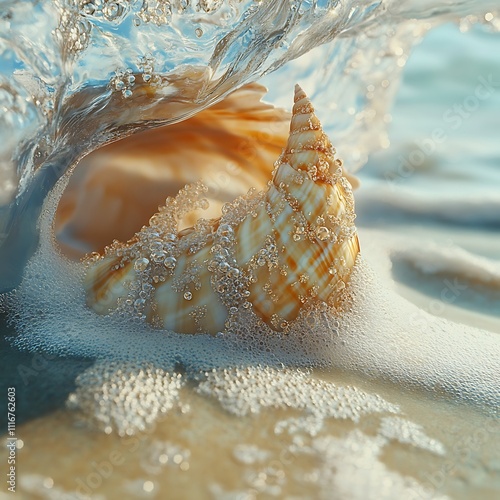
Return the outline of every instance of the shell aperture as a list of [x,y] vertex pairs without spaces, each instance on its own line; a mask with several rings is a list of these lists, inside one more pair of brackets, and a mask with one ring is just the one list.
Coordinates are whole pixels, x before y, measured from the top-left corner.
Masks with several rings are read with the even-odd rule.
[[287,145],[275,164],[272,178],[266,191],[249,193],[224,206],[220,219],[199,220],[194,227],[178,231],[178,221],[192,208],[202,208],[208,202],[202,197],[206,189],[200,182],[186,187],[174,198],[168,198],[166,203],[134,237],[126,243],[115,242],[105,249],[104,255],[94,255],[87,259],[88,266],[85,282],[88,305],[100,314],[120,312],[140,317],[156,327],[183,333],[216,333],[230,328],[240,309],[251,309],[263,322],[276,331],[286,330],[297,317],[305,304],[319,300],[337,308],[359,251],[359,245],[354,221],[355,217],[352,190],[329,139],[324,133],[310,101],[297,84]]

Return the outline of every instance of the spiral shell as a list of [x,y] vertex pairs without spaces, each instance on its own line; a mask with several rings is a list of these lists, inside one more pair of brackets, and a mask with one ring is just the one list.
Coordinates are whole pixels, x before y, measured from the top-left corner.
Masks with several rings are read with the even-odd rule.
[[249,194],[223,206],[223,215],[219,219],[199,220],[194,227],[178,232],[177,222],[190,210],[204,207],[208,202],[202,197],[206,189],[200,183],[187,186],[174,198],[168,198],[166,204],[135,237],[125,244],[117,242],[106,248],[104,256],[94,255],[87,260],[88,266],[85,282],[88,305],[101,315],[119,311],[136,315],[156,326],[182,333],[208,332],[213,334],[228,328],[240,309],[250,309],[275,331],[286,330],[309,300],[320,300],[336,307],[348,280],[359,250],[351,185],[343,173],[342,162],[334,157],[335,152],[303,90],[297,84],[288,142],[277,162],[266,191]]
[[[237,89],[221,101],[177,123],[140,132],[95,150],[80,161],[59,203],[55,223],[55,230],[61,250],[69,257],[80,259],[89,251],[101,251],[113,239],[125,241],[138,231],[169,195],[173,196],[185,185],[201,180],[209,189],[206,196],[210,203],[207,211],[190,211],[179,223],[180,227],[192,227],[200,217],[220,217],[222,204],[246,193],[251,185],[262,191],[269,179],[273,163],[286,143],[291,114],[262,100],[268,89],[254,82]],[[158,104],[163,109],[157,112],[157,117],[171,115],[167,105]],[[190,83],[183,80],[186,88],[190,88]]]

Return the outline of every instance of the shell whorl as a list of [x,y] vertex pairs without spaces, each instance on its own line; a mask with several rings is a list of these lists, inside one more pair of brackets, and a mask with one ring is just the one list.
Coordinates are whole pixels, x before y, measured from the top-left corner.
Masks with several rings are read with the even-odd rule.
[[201,220],[194,228],[178,232],[176,222],[202,193],[204,188],[198,184],[183,189],[175,199],[168,199],[166,204],[134,238],[125,244],[116,242],[107,248],[104,256],[90,258],[85,283],[88,304],[98,313],[104,314],[119,310],[138,315],[158,327],[170,329],[181,333],[216,332],[231,328],[231,322],[241,308],[250,309],[275,331],[284,330],[296,319],[305,303],[312,300],[320,300],[337,307],[360,249],[354,224],[354,204],[351,186],[343,173],[341,160],[335,159],[335,152],[303,90],[297,84],[287,146],[276,163],[272,178],[265,193],[252,193],[226,205],[221,218],[207,221]]

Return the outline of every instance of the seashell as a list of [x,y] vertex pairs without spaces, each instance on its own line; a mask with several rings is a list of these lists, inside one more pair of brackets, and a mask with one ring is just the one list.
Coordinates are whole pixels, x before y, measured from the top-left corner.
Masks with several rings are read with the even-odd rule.
[[[216,217],[220,215],[222,204],[246,193],[250,185],[263,190],[269,179],[273,164],[287,140],[291,113],[261,101],[267,89],[256,83],[250,83],[233,92],[222,101],[180,122],[134,134],[126,138],[99,148],[81,160],[71,178],[58,206],[55,227],[58,242],[65,255],[79,259],[91,251],[101,251],[114,239],[125,241],[142,227],[168,196],[173,196],[185,185],[201,180],[209,189],[206,196],[210,203],[209,209],[203,212],[191,211],[178,223],[181,228],[192,226],[201,217]],[[170,113],[168,109],[157,115]],[[192,87],[184,82],[187,89]]]
[[253,191],[222,207],[222,215],[219,219],[199,220],[194,227],[178,231],[178,223],[188,211],[206,206],[205,188],[200,182],[187,186],[174,198],[168,198],[164,207],[127,243],[114,242],[102,256],[96,254],[87,259],[88,266],[85,281],[88,305],[100,314],[122,312],[135,315],[157,327],[169,329],[181,333],[209,332],[213,334],[231,327],[231,322],[241,309],[250,309],[275,332],[285,330],[295,320],[306,303],[317,300],[323,301],[334,307],[338,306],[358,253],[359,245],[355,225],[354,201],[351,186],[344,174],[341,161],[335,158],[335,151],[323,130],[310,101],[297,84],[287,145],[278,159],[267,189],[261,192]]

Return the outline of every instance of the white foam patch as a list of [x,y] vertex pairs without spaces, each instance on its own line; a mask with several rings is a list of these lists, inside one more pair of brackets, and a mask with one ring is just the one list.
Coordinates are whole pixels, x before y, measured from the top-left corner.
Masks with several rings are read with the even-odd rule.
[[450,245],[446,246],[439,245],[435,243],[430,243],[425,246],[423,245],[401,248],[393,253],[396,258],[403,259],[425,274],[433,275],[440,274],[461,278],[471,283],[476,283],[496,289],[500,289],[500,261],[496,261],[477,255],[475,255],[457,246]]
[[409,444],[417,448],[427,450],[437,455],[445,455],[445,449],[442,443],[437,440],[427,436],[420,425],[397,416],[390,416],[382,418],[381,425],[379,434],[389,439],[395,440],[403,444]]
[[[267,409],[295,409],[303,414],[299,417],[293,417],[277,422],[274,431],[276,435],[284,433],[292,434],[302,430],[314,436],[322,430],[325,419],[332,418],[358,422],[361,416],[373,413],[399,413],[399,408],[377,395],[371,395],[354,387],[342,386],[314,378],[307,372],[299,369],[270,367],[257,365],[237,368],[220,368],[194,375],[195,390],[198,394],[215,399],[225,411],[239,417],[258,414]],[[79,419],[84,423],[107,433],[116,432],[120,435],[130,435],[151,428],[159,418],[173,409],[177,409],[184,413],[189,412],[189,405],[182,401],[180,391],[190,376],[168,372],[149,363],[115,362],[100,361],[76,378],[76,390],[68,397],[67,406],[78,413]]]
[[[303,411],[322,422],[326,418],[349,419],[357,423],[361,415],[369,413],[386,412],[395,413],[399,411],[398,407],[387,402],[377,395],[370,395],[354,387],[338,387],[334,384],[312,378],[306,373],[296,370],[279,370],[268,367],[251,366],[244,368],[236,368],[229,370],[214,370],[206,374],[206,379],[199,384],[197,391],[201,394],[215,397],[225,410],[237,416],[259,413],[266,408],[281,409],[290,408]],[[274,431],[279,434],[292,424],[297,428],[297,420],[281,422]],[[311,428],[308,420],[304,428]]]
[[382,276],[376,273],[363,260],[356,268],[352,277],[352,308],[342,319],[338,337],[333,338],[330,352],[332,365],[342,368],[362,372],[368,375],[392,380],[402,384],[425,388],[436,393],[445,392],[479,405],[486,405],[496,408],[500,402],[500,395],[498,391],[498,375],[500,371],[500,337],[492,333],[436,317],[418,308],[384,285],[390,278],[384,275],[390,264],[386,254],[386,262],[379,265],[383,272]]
[[247,465],[264,462],[270,458],[271,453],[252,444],[240,444],[235,447],[233,451],[233,455],[236,460],[242,464]]
[[[447,499],[447,496],[436,495],[433,491],[429,491],[414,479],[390,470],[382,461],[380,457],[386,444],[386,440],[381,436],[374,437],[366,435],[358,430],[354,430],[345,437],[337,438],[331,436],[316,438],[311,446],[321,459],[322,465],[319,470],[319,482],[323,485],[321,498],[332,498],[332,491],[335,498],[347,498],[355,500],[365,500],[385,498],[398,498],[411,500],[434,499]],[[384,480],[380,481],[381,476]]]
[[161,415],[166,413],[176,407],[180,407],[179,400],[179,392],[184,382],[180,374],[175,373],[171,374],[149,364],[115,363],[104,363],[100,362],[88,369],[78,376],[75,382],[77,387],[67,400],[67,406],[71,409],[78,410],[85,421],[109,434],[114,431],[121,435],[130,435],[139,431],[143,431],[151,427]]

